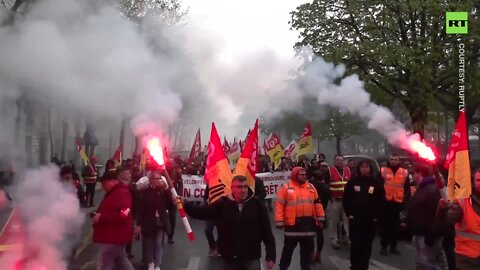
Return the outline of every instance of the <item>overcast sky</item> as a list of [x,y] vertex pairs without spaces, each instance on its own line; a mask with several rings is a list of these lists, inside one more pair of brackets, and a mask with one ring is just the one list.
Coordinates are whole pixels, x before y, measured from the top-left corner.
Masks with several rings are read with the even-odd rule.
[[286,57],[293,56],[293,51],[292,47],[297,39],[297,33],[289,30],[290,11],[300,4],[306,2],[306,0],[244,0],[240,1],[224,0],[183,0],[184,5],[189,7],[188,21],[219,37],[219,41],[223,42],[222,59],[227,60],[231,60],[244,54],[250,52],[265,49],[271,49],[280,55]]

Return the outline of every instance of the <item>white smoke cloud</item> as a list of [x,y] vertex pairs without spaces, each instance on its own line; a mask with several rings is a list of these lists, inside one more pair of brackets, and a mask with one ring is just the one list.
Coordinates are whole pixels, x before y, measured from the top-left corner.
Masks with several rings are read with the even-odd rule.
[[123,17],[112,7],[100,5],[94,6],[93,2],[88,2],[69,0],[62,1],[46,0],[34,5],[30,12],[13,26],[0,29],[0,38],[4,44],[0,49],[0,76],[3,86],[5,81],[9,83],[6,87],[13,85],[29,95],[66,110],[73,109],[81,111],[90,111],[94,114],[116,118],[123,115],[139,117],[166,126],[174,120],[181,108],[180,98],[172,89],[172,72],[165,59],[159,59],[135,26]]
[[[19,211],[25,222],[26,229],[25,254],[25,269],[38,269],[61,270],[67,269],[65,260],[66,256],[70,255],[71,249],[78,239],[78,234],[85,219],[85,214],[80,211],[80,206],[72,183],[61,183],[59,177],[59,169],[54,166],[50,166],[27,171],[23,178],[19,184],[18,189],[15,195],[17,198],[16,203]],[[39,266],[44,268],[35,268]]]
[[[0,50],[0,78],[2,88],[14,89],[65,111],[87,112],[94,118],[120,119],[125,116],[132,117],[132,127],[139,135],[160,128],[166,131],[171,124],[181,122],[187,126],[182,135],[192,139],[197,128],[202,128],[203,138],[208,138],[210,123],[215,121],[221,134],[243,137],[259,115],[269,119],[283,111],[301,111],[302,99],[310,97],[316,97],[321,105],[332,105],[361,116],[367,121],[369,127],[378,130],[392,143],[398,145],[405,142],[403,138],[409,135],[404,128],[387,109],[371,103],[369,94],[364,90],[363,83],[355,76],[346,77],[338,86],[332,82],[345,74],[345,67],[327,63],[308,52],[303,54],[303,59],[295,59],[279,55],[268,49],[253,50],[233,61],[225,61],[222,55],[224,50],[222,38],[209,29],[203,29],[190,20],[184,25],[166,27],[155,20],[146,20],[140,27],[132,23],[112,7],[96,3],[70,0],[61,1],[45,0],[39,2],[12,27],[0,28],[0,37],[3,41]],[[300,78],[293,78],[292,72],[303,74]],[[299,69],[302,60],[305,64]]]
[[351,114],[360,116],[367,124],[368,128],[376,130],[387,139],[389,143],[398,147],[409,150],[414,152],[426,149],[420,148],[414,142],[419,142],[420,138],[418,134],[413,134],[405,129],[404,125],[395,118],[392,112],[385,107],[373,103],[369,93],[365,90],[363,82],[359,79],[358,75],[351,75],[342,79],[338,85],[334,83],[335,80],[344,76],[345,68],[343,65],[335,65],[325,62],[321,57],[314,57],[310,50],[306,49],[303,51],[305,59],[313,59],[304,63],[302,76],[298,80],[299,89],[295,91],[305,91],[306,95],[316,97],[319,104],[333,106]]

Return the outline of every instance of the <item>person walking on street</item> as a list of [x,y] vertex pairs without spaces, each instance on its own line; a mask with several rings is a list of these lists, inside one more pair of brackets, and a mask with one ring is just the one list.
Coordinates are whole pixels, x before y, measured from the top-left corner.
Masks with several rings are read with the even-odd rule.
[[145,262],[148,266],[148,270],[160,270],[162,266],[165,235],[169,235],[171,231],[171,224],[169,218],[167,207],[171,200],[170,194],[167,191],[168,184],[159,171],[152,171],[149,180],[149,187],[146,189],[141,191],[141,195],[139,201],[135,234],[137,237],[141,235],[145,245],[144,256]]
[[351,172],[349,167],[343,164],[343,157],[340,155],[335,155],[334,160],[334,166],[329,167],[329,183],[328,181],[331,197],[331,202],[329,212],[328,211],[329,217],[330,237],[332,246],[335,250],[340,248],[339,238],[341,231],[339,232],[343,225],[346,234],[346,238],[349,239],[348,220],[344,212],[343,205],[343,198],[344,188],[346,184],[351,177]]
[[127,244],[131,242],[133,237],[132,218],[131,210],[132,206],[131,195],[128,187],[120,183],[118,179],[110,177],[102,180],[102,187],[106,193],[96,212],[92,214],[93,234],[93,242],[100,244],[99,258],[97,264],[97,270],[134,270],[132,265],[127,256],[125,249]]
[[87,202],[89,207],[93,207],[95,206],[94,201],[95,191],[97,179],[97,170],[95,166],[96,162],[96,158],[91,156],[90,160],[90,164],[84,168],[82,175],[83,177],[84,183],[86,187],[86,192]]
[[391,154],[387,163],[387,167],[382,167],[380,172],[382,177],[386,194],[386,202],[383,215],[381,241],[381,255],[388,255],[388,251],[392,254],[401,255],[397,248],[397,238],[400,225],[400,212],[405,205],[410,193],[410,187],[408,179],[408,170],[400,167],[400,160],[398,155]]
[[441,270],[438,258],[442,251],[442,247],[443,235],[446,229],[446,210],[441,210],[440,203],[441,199],[441,195],[437,185],[437,180],[432,175],[429,168],[425,165],[417,165],[413,171],[413,178],[417,184],[417,188],[408,205],[407,222],[407,226],[413,235],[413,242],[416,252],[416,264],[419,269],[426,270]]
[[323,227],[325,219],[324,210],[319,197],[313,185],[307,182],[307,175],[306,170],[300,167],[294,167],[291,174],[291,180],[280,188],[277,194],[275,205],[275,226],[279,229],[284,229],[284,245],[280,261],[280,270],[285,270],[289,268],[295,247],[300,243],[300,262],[302,270],[307,270],[311,269],[311,255],[314,250],[314,238],[318,230],[317,227]]
[[344,209],[349,221],[350,237],[351,243],[350,254],[351,270],[368,270],[370,261],[372,245],[375,235],[376,224],[380,217],[385,200],[385,192],[384,187],[381,181],[378,177],[373,175],[373,168],[371,162],[367,160],[362,160],[357,165],[355,177],[348,182],[345,188],[343,200]]
[[206,204],[198,206],[191,202],[185,203],[185,210],[187,214],[194,218],[205,220],[216,220],[218,231],[218,250],[222,257],[223,270],[261,270],[261,242],[265,243],[266,257],[266,268],[269,270],[273,269],[276,257],[275,244],[275,240],[271,228],[269,217],[265,206],[259,199],[254,196],[253,191],[248,188],[247,178],[241,175],[233,176],[231,187],[232,192],[229,196],[225,196],[211,204]]
[[449,207],[447,214],[448,220],[452,223],[456,223],[456,236],[455,240],[456,266],[457,270],[475,270],[480,269],[480,169],[477,169],[474,175],[474,181],[472,187],[472,193],[470,198],[458,199]]
[[[330,193],[329,188],[326,182],[328,174],[328,162],[322,162],[318,165],[321,167],[313,171],[313,178],[309,181],[315,188],[320,199],[324,212],[328,212],[327,211],[328,204],[330,200]],[[317,227],[316,236],[316,241],[317,251],[312,256],[312,261],[315,261],[321,263],[321,253],[323,249],[324,243],[324,228]]]

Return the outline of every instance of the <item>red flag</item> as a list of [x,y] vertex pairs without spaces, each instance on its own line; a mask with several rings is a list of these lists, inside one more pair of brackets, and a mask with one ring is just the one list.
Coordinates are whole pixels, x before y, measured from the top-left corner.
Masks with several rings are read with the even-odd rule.
[[114,153],[114,154],[111,159],[115,161],[115,162],[119,164],[120,163],[122,162],[122,152],[121,145],[119,145]]
[[224,195],[230,194],[231,190],[230,190],[232,175],[227,158],[224,151],[216,128],[214,123],[212,123],[212,126],[208,150],[208,154],[206,167],[205,176],[204,176],[209,186],[208,202],[213,203]]
[[198,129],[194,142],[192,146],[190,154],[188,159],[188,163],[192,163],[195,159],[196,158],[201,155],[201,150],[202,152],[201,146],[201,142],[200,129]]
[[237,163],[235,170],[234,175],[242,175],[247,178],[247,182],[250,188],[254,191],[255,185],[255,175],[258,170],[258,148],[259,150],[258,143],[258,119],[257,119],[254,126],[253,130],[249,134],[248,140],[245,144],[245,149],[243,150],[239,160]]
[[465,114],[464,112],[460,112],[451,141],[449,149],[444,166],[448,169],[448,180],[447,189],[448,197],[451,201],[456,198],[468,198],[471,193],[471,176],[468,146],[468,132]]

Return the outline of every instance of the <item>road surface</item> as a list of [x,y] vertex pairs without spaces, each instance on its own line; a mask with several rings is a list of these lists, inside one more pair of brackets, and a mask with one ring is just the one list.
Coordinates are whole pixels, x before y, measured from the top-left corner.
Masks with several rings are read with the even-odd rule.
[[[219,265],[219,258],[212,258],[208,257],[208,245],[204,233],[204,222],[188,218],[197,239],[193,242],[189,241],[182,224],[177,214],[177,222],[175,240],[174,244],[165,243],[164,263],[161,270],[220,270]],[[399,249],[402,255],[395,255],[381,256],[378,237],[374,242],[370,270],[388,270],[415,269],[414,262],[414,250],[410,243],[402,242],[399,245]],[[95,270],[95,266],[99,249],[98,245],[91,243],[91,227],[89,222],[84,225],[83,232],[83,238],[78,249],[76,256],[76,265],[78,269],[85,270]],[[332,270],[349,269],[349,248],[346,243],[340,250],[333,250],[326,239],[325,245],[322,255],[322,264],[315,264],[312,269]],[[136,241],[133,245],[133,251],[134,257],[132,261],[136,269],[143,269],[140,267],[141,253],[141,241]],[[278,269],[278,263],[283,245],[283,232],[274,228],[273,231],[275,236],[277,249],[277,263],[274,269]],[[299,269],[299,246],[295,251],[290,269]],[[99,201],[103,195],[101,192],[97,192],[96,201]],[[93,207],[85,211],[93,211]],[[263,247],[261,252],[265,253]]]

